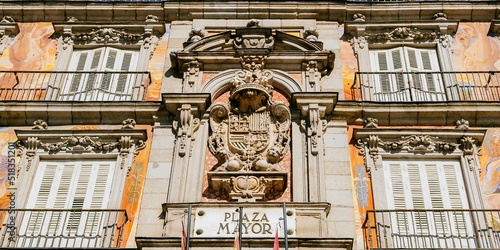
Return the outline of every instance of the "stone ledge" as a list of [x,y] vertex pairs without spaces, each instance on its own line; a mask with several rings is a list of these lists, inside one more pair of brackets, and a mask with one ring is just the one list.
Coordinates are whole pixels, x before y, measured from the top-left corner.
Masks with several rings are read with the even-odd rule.
[[123,120],[128,118],[132,118],[136,120],[137,124],[148,124],[153,125],[160,106],[160,102],[43,102],[29,101],[25,102],[13,101],[4,101],[0,103],[0,126],[32,126],[33,122],[39,119],[46,121],[49,126],[62,125],[94,124],[121,125]]
[[381,103],[350,101],[338,101],[332,116],[336,119],[345,119],[349,125],[363,125],[363,121],[367,118],[377,118],[379,126],[455,126],[456,121],[462,119],[468,120],[471,127],[487,127],[500,126],[500,102],[450,102],[428,103]]

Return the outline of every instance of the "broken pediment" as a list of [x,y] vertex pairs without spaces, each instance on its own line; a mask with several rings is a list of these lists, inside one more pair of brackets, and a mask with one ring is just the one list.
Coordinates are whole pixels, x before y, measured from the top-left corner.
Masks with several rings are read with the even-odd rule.
[[184,45],[184,50],[170,53],[172,65],[181,72],[185,63],[195,60],[203,64],[204,70],[215,70],[219,71],[238,67],[240,56],[244,55],[255,54],[267,56],[267,64],[269,68],[285,70],[301,70],[301,63],[312,58],[316,59],[322,69],[333,69],[334,53],[331,51],[325,51],[322,47],[322,43],[317,41],[313,42],[275,29],[259,27],[245,27],[227,31],[200,39],[189,40]]

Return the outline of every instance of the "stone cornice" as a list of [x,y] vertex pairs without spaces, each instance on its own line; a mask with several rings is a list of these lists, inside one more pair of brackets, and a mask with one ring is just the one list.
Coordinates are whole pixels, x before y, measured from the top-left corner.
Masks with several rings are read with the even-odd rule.
[[64,21],[67,16],[74,16],[81,21],[142,21],[149,14],[158,16],[160,21],[187,20],[206,18],[241,19],[259,18],[266,19],[316,19],[322,21],[338,21],[351,20],[352,15],[356,13],[362,13],[370,20],[430,20],[438,10],[447,14],[450,19],[459,19],[463,21],[489,21],[496,18],[499,1],[472,1],[468,2],[440,1],[424,1],[399,3],[391,2],[377,2],[371,3],[365,2],[319,1],[311,5],[309,1],[293,1],[289,2],[273,1],[243,1],[231,2],[209,1],[177,1],[143,2],[132,3],[128,2],[101,2],[81,1],[77,2],[67,1],[5,1],[0,4],[0,12],[11,16],[17,21],[27,22],[48,21]]
[[46,121],[50,126],[59,125],[99,124],[107,124],[112,125],[121,124],[124,119],[133,118],[139,124],[154,124],[155,118],[162,111],[158,111],[160,107],[160,102],[62,102],[46,102],[26,101],[22,102],[8,101],[2,101],[0,105],[0,126],[32,126],[33,122],[39,119]]
[[362,125],[365,118],[373,118],[378,119],[378,126],[455,126],[456,121],[462,119],[468,120],[470,127],[485,127],[500,126],[500,103],[496,102],[448,102],[426,103],[380,103],[368,102],[346,101],[338,101],[333,114],[334,119],[345,119],[349,125]]

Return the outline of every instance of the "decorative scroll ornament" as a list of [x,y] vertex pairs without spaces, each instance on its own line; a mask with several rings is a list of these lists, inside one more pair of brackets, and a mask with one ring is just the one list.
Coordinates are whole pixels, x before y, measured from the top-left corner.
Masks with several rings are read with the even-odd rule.
[[403,27],[399,27],[392,30],[384,32],[378,33],[366,33],[366,37],[369,41],[376,42],[386,42],[392,40],[411,40],[426,41],[430,41],[434,40],[438,37],[438,33],[433,31],[422,31],[416,28]]
[[4,16],[0,22],[1,23],[3,24],[8,23],[15,23],[16,21],[10,16]]
[[368,117],[368,118],[364,120],[364,128],[378,128],[378,119]]
[[236,73],[231,81],[231,86],[229,103],[219,103],[212,105],[210,115],[210,125],[213,133],[209,138],[209,150],[218,160],[217,164],[209,174],[209,178],[212,188],[223,191],[232,200],[246,201],[267,200],[283,192],[286,185],[287,174],[279,164],[289,149],[289,129],[291,122],[291,116],[289,108],[284,103],[272,101],[273,88],[270,83],[272,79],[272,72],[263,69],[265,56],[247,56],[241,58],[243,70]]
[[300,124],[302,131],[306,132],[307,136],[311,141],[311,154],[316,156],[319,152],[319,143],[321,142],[321,138],[327,128],[327,121],[322,118],[325,112],[325,106],[320,106],[316,104],[311,104],[307,106],[303,106],[303,113],[308,113],[308,119],[303,119]]
[[474,148],[475,141],[472,137],[468,136],[464,136],[460,141],[461,146],[463,151],[463,154],[469,165],[469,169],[472,171],[474,169],[475,165],[474,163],[475,163],[474,159],[475,147]]
[[353,14],[353,21],[362,22],[366,21],[366,16],[360,13],[355,13],[357,14]]
[[448,18],[446,14],[441,12],[439,12],[433,15],[433,19],[439,21],[444,21],[449,20],[446,18]]
[[123,30],[119,30],[112,28],[102,28],[100,29],[94,29],[90,32],[84,33],[80,33],[72,34],[71,39],[74,41],[81,41],[85,42],[92,41],[99,43],[116,43],[121,40],[131,42],[138,41],[144,38],[145,34],[136,34],[128,33]]
[[145,21],[146,22],[159,22],[159,17],[154,15],[147,15]]

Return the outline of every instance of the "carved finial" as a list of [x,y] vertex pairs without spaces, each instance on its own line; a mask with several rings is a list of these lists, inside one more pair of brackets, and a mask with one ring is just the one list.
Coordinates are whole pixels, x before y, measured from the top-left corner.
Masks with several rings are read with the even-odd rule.
[[79,21],[76,17],[72,16],[68,16],[70,17],[66,17],[66,22],[78,22]]
[[305,30],[304,31],[303,37],[307,40],[311,42],[317,41],[319,36],[319,35],[318,31],[314,28],[311,27]]
[[189,41],[192,42],[196,42],[200,40],[206,36],[207,34],[207,32],[201,28],[193,28],[189,34]]
[[48,128],[48,126],[46,122],[40,119],[33,122],[34,127],[33,125],[32,129],[47,130]]
[[123,121],[122,120],[122,125],[121,129],[134,129],[136,124],[136,121],[135,120],[131,118],[128,118]]
[[15,23],[15,20],[10,16],[4,16],[0,22],[1,23]]
[[367,118],[364,122],[364,128],[378,128],[378,119],[372,118]]
[[435,14],[434,13],[433,18],[435,20],[447,20],[447,15],[445,13],[439,12]]
[[158,22],[159,20],[158,16],[152,15],[147,15],[145,21],[146,22]]
[[456,121],[456,125],[455,129],[460,130],[465,130],[469,129],[469,121],[464,119],[461,119]]
[[260,21],[256,19],[252,19],[247,23],[246,27],[251,28],[256,28],[261,27],[260,22]]
[[359,21],[363,22],[367,20],[366,19],[365,15],[364,15],[360,13],[357,13],[353,15],[353,20],[355,21]]

